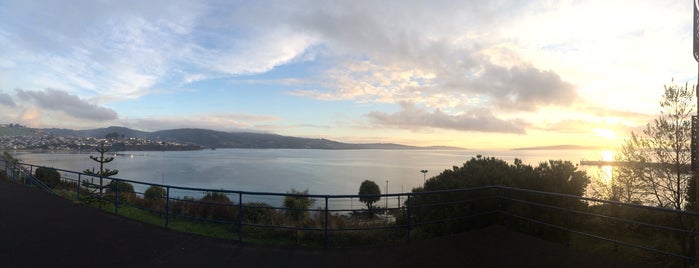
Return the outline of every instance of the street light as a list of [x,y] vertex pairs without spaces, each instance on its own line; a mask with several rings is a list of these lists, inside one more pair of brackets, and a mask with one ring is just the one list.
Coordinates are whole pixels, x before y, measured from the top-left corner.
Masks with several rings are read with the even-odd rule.
[[426,182],[426,172],[427,174],[428,170],[420,170],[421,173],[423,173],[423,186]]
[[[387,216],[388,210],[388,196],[386,196],[385,201],[385,212]],[[386,190],[385,194],[388,194],[388,182],[390,181],[386,180],[386,185],[385,192]]]

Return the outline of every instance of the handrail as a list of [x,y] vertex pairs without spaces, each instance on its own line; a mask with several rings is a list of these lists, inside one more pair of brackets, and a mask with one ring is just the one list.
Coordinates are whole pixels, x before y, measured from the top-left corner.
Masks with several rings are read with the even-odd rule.
[[[615,215],[606,215],[590,211],[587,202],[592,202],[611,205],[619,208],[634,208],[683,216],[699,221],[699,213],[692,211],[682,211],[565,194],[495,185],[461,189],[369,195],[345,195],[301,194],[247,191],[185,187],[109,177],[103,177],[112,182],[116,182],[114,198],[99,195],[99,199],[114,203],[114,213],[119,214],[119,206],[130,206],[154,213],[163,213],[165,227],[175,217],[225,224],[231,224],[237,228],[237,240],[242,241],[245,227],[281,230],[310,231],[322,233],[323,247],[328,248],[329,236],[347,232],[384,231],[406,231],[405,241],[410,242],[410,233],[449,223],[456,223],[500,215],[509,218],[523,220],[565,232],[569,238],[570,234],[580,235],[682,259],[697,262],[696,256],[688,256],[621,240],[615,236],[611,238],[591,233],[571,224],[571,215],[585,219],[596,217],[612,222],[635,224],[659,231],[677,233],[690,237],[695,237],[699,234],[692,227],[687,229],[644,222]],[[396,218],[394,223],[389,222],[388,213],[383,225],[375,225],[371,220],[365,225],[330,227],[330,216],[337,217],[335,213],[364,211],[364,209],[330,208],[329,201],[334,200],[359,199],[363,197],[377,197],[381,198],[404,197],[406,201],[398,206],[382,208],[382,212],[391,212]],[[161,211],[135,204],[120,201],[118,196],[124,193],[124,189],[118,189],[121,182],[139,185],[163,187],[166,191]],[[249,222],[244,219],[249,211],[297,211],[314,213],[320,222],[314,226]],[[317,199],[320,206],[313,208],[293,208],[270,206],[245,205],[243,197],[266,197],[301,197]],[[175,211],[173,206],[187,204],[228,208],[235,214],[224,220],[202,218]],[[171,190],[222,193],[228,195],[238,195],[226,204],[172,196]],[[521,215],[512,209],[515,203],[519,209],[523,206],[530,208],[536,207],[555,210],[553,217],[559,217],[559,223],[534,218],[530,215]],[[12,180],[17,173],[27,178],[33,178],[33,174],[26,174],[40,166],[24,163],[17,163],[12,166],[3,159],[5,173],[12,171]],[[99,176],[68,170],[52,168],[57,171],[78,176],[77,190],[80,195],[81,182],[87,181],[87,177],[99,178]],[[539,197],[553,197],[544,201],[532,201],[530,197],[517,196],[516,193],[527,193]],[[581,201],[585,206],[579,208],[572,205],[574,201]],[[427,202],[420,196],[435,196]],[[494,219],[486,222],[495,223],[504,223]],[[66,177],[60,179],[76,182],[76,180]],[[134,191],[133,194],[144,195],[143,191]],[[397,222],[397,215],[402,215],[402,222]],[[434,219],[433,211],[440,217]]]

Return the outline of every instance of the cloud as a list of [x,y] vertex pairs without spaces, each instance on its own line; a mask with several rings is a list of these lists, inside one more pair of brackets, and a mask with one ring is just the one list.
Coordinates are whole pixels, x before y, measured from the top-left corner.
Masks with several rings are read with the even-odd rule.
[[143,119],[138,118],[132,119],[124,119],[120,121],[124,126],[147,131],[155,131],[168,129],[187,128],[198,128],[213,129],[223,131],[241,131],[256,132],[261,124],[280,120],[280,118],[271,116],[248,114],[222,113],[216,114],[200,114],[184,116],[168,116]]
[[99,106],[91,103],[87,100],[82,99],[75,95],[72,95],[64,91],[52,89],[46,89],[43,91],[36,91],[16,89],[17,97],[26,101],[32,101],[37,104],[40,108],[64,112],[65,113],[76,118],[94,121],[101,121],[114,120],[118,118],[117,112],[109,108]]
[[[565,105],[570,104],[576,99],[577,94],[573,85],[562,80],[559,75],[552,71],[543,71],[532,66],[528,65],[520,65],[509,68],[486,64],[482,75],[473,80],[471,88],[466,88],[467,91],[473,91],[488,96],[493,99],[494,104],[501,109],[524,110],[535,110],[538,106],[555,105]],[[462,81],[467,84],[470,81]]]
[[0,105],[3,105],[11,107],[16,107],[16,104],[11,96],[8,94],[0,92]]
[[445,113],[438,109],[432,112],[427,111],[419,108],[414,103],[401,102],[401,111],[391,114],[375,111],[366,115],[376,124],[379,125],[412,129],[428,128],[426,127],[466,131],[487,132],[510,133],[515,133],[520,134],[525,133],[524,125],[527,125],[520,120],[513,120],[507,121],[498,118],[488,111],[483,109],[476,109],[464,114],[456,115],[450,115]]
[[503,41],[496,36],[487,35],[481,30],[500,27],[500,19],[505,21],[512,20],[512,16],[529,5],[473,1],[465,10],[449,4],[425,5],[413,2],[397,5],[388,4],[377,7],[369,7],[367,2],[340,4],[331,8],[314,8],[290,19],[308,31],[316,33],[325,44],[329,44],[328,54],[338,56],[337,67],[327,70],[324,74],[322,88],[308,88],[295,90],[291,94],[325,100],[353,100],[361,102],[375,102],[394,103],[405,101],[424,104],[433,108],[458,107],[489,107],[516,111],[520,110],[531,111],[543,106],[571,104],[578,96],[575,85],[566,81],[555,71],[537,67],[517,54],[515,50],[499,46]]

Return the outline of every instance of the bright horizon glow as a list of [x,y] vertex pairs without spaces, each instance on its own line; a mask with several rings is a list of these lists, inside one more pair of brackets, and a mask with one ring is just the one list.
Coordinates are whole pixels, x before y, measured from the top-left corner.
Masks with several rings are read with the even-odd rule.
[[631,131],[636,131],[657,115],[664,84],[696,81],[696,63],[692,56],[692,6],[689,2],[598,0],[570,1],[503,1],[478,0],[457,2],[383,1],[379,3],[360,1],[315,1],[280,4],[272,1],[238,2],[198,0],[89,2],[77,4],[12,0],[0,2],[0,112],[0,123],[18,123],[32,127],[85,129],[118,126],[150,131],[177,128],[204,128],[225,131],[250,131],[311,138],[325,138],[342,142],[395,143],[420,146],[441,145],[477,149],[500,149],[557,145],[618,147]]
[[610,150],[603,150],[601,153],[601,160],[604,161],[614,161],[615,157],[614,159],[615,152]]

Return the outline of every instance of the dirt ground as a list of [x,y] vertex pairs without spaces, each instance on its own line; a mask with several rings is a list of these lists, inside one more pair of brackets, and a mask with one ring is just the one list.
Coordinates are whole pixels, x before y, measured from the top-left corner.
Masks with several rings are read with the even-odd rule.
[[608,256],[597,256],[512,231],[502,226],[492,226],[479,230],[452,236],[413,242],[409,244],[377,248],[335,249],[305,249],[243,244],[176,232],[164,228],[119,217],[97,209],[75,203],[29,187],[0,180],[0,266],[7,267],[235,267],[466,267],[638,267],[628,261]]

